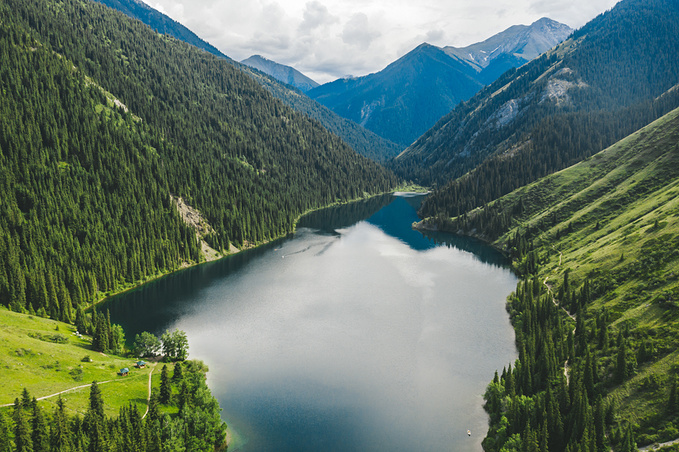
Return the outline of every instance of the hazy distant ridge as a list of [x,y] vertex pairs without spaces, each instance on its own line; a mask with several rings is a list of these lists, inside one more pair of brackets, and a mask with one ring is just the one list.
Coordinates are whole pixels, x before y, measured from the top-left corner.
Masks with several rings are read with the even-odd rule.
[[263,72],[282,82],[292,86],[304,92],[319,86],[319,84],[299,71],[293,68],[270,60],[265,58],[260,55],[254,55],[240,62],[246,65]]

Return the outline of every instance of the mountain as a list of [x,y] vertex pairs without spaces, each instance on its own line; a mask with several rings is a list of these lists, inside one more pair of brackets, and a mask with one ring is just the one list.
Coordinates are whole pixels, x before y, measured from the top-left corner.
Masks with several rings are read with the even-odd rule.
[[93,0],[104,4],[144,23],[154,29],[226,59],[234,65],[251,76],[272,94],[296,110],[319,122],[327,129],[341,138],[358,153],[379,162],[383,162],[395,156],[403,150],[405,146],[400,146],[385,139],[351,121],[341,117],[327,108],[314,101],[268,75],[232,60],[208,43],[199,38],[187,28],[139,0]]
[[439,187],[423,206],[423,214],[456,216],[499,197],[540,177],[578,162],[619,140],[679,105],[679,94],[673,87],[679,83],[679,59],[668,57],[679,51],[679,4],[669,0],[623,0],[611,10],[597,17],[554,49],[518,69],[509,72],[447,115],[395,160],[393,167],[402,177],[427,185],[435,185]]
[[381,71],[364,77],[340,79],[311,90],[307,94],[312,98],[344,117],[356,122],[391,141],[404,145],[408,145],[425,131],[456,104],[469,98],[481,88],[482,84],[475,79],[475,70],[451,57],[437,47],[425,43],[418,47]]
[[515,25],[502,32],[495,35],[484,41],[461,48],[447,46],[442,49],[449,55],[457,57],[473,67],[478,71],[478,79],[485,84],[491,83],[508,70],[515,67],[519,67],[560,43],[571,35],[573,31],[569,26],[547,18],[543,18],[529,25]]
[[575,165],[523,187],[462,217],[443,222],[433,220],[431,226],[484,237],[513,257],[515,266],[524,276],[515,293],[509,297],[508,308],[515,329],[520,359],[489,385],[485,398],[491,426],[483,443],[485,451],[530,450],[530,446],[511,449],[511,432],[524,432],[520,438],[532,436],[551,451],[578,450],[636,450],[640,446],[676,440],[679,423],[678,381],[679,349],[679,181],[679,108],[613,145]]
[[163,14],[149,6],[141,0],[92,0],[122,12],[128,16],[138,20],[148,25],[159,33],[163,34],[167,34],[217,56],[228,59],[228,57],[216,48],[199,37],[193,32],[178,22]]
[[293,230],[297,217],[309,210],[390,190],[397,182],[395,177],[378,164],[359,155],[316,122],[288,107],[230,62],[163,34],[98,3],[75,0],[7,0],[0,5],[0,60],[9,63],[0,65],[0,200],[0,305],[72,322],[79,306],[185,266],[283,236]]
[[442,49],[426,43],[421,45],[379,72],[362,77],[342,79],[323,85],[308,92],[309,96],[342,116],[358,123],[381,136],[404,146],[409,145],[461,102],[469,99],[486,84],[493,81],[507,69],[520,66],[528,60],[549,49],[566,37],[572,30],[565,25],[545,18],[529,26],[515,26],[481,43],[462,49],[447,47]]
[[244,60],[240,63],[261,71],[273,77],[277,80],[294,87],[303,92],[306,92],[320,85],[319,84],[295,69],[291,67],[274,62],[259,55],[254,55]]

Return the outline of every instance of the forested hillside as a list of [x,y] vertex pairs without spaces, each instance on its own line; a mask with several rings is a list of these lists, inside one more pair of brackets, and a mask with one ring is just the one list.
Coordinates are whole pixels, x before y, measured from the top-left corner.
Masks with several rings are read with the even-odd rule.
[[481,208],[453,219],[439,218],[426,221],[431,226],[482,237],[511,254],[524,278],[508,301],[520,356],[515,366],[503,370],[488,387],[486,398],[491,424],[484,446],[486,451],[566,450],[610,451],[636,451],[635,442],[641,445],[679,438],[679,306],[679,108],[613,146],[576,165],[535,182]]
[[679,59],[674,57],[679,50],[679,3],[669,0],[623,0],[616,7],[596,18],[555,49],[515,71],[507,73],[467,102],[460,105],[396,159],[393,166],[403,177],[440,188],[423,207],[423,216],[438,214],[457,215],[488,202],[542,176],[576,163],[610,145],[679,105],[679,94],[672,88],[679,83]]
[[0,251],[0,303],[18,310],[39,311],[57,319],[72,320],[75,306],[92,300],[99,295],[203,259],[194,230],[183,223],[170,196],[178,196],[202,213],[214,230],[205,238],[218,251],[259,243],[291,231],[296,218],[308,209],[391,189],[396,182],[395,177],[374,163],[353,153],[342,141],[302,115],[295,113],[226,61],[154,31],[97,3],[75,0],[7,0],[0,5]]
[[190,30],[168,16],[156,10],[141,0],[93,0],[117,10],[148,25],[154,30],[162,34],[167,34],[204,50],[217,56],[228,58],[227,56],[212,45],[203,40]]
[[462,101],[466,101],[485,85],[494,81],[508,69],[520,66],[559,43],[570,34],[571,28],[548,19],[542,19],[529,26],[514,26],[482,42],[463,48],[446,47],[442,48],[423,43],[379,72],[359,77],[343,78],[310,90],[308,95],[342,116],[358,123],[381,136],[406,147],[410,145]]
[[381,137],[351,121],[341,117],[322,105],[272,77],[260,71],[234,61],[229,58],[210,44],[196,36],[192,31],[139,0],[94,0],[118,10],[131,17],[141,21],[160,33],[169,35],[219,56],[224,57],[236,67],[244,71],[250,75],[274,96],[280,99],[295,110],[319,122],[328,130],[337,135],[358,153],[378,162],[383,162],[394,157],[403,150],[404,146],[400,146]]

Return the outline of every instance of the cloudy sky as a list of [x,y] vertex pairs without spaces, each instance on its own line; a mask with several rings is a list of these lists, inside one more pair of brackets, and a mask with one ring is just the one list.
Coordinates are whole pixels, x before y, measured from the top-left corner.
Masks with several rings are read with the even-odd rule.
[[529,24],[542,17],[549,17],[577,29],[597,15],[615,5],[618,0],[143,0],[148,4],[183,24],[232,58],[240,61],[255,54],[292,66],[321,83],[349,75],[359,76],[378,71],[423,42],[441,46],[449,45],[461,47],[483,40],[515,24]]

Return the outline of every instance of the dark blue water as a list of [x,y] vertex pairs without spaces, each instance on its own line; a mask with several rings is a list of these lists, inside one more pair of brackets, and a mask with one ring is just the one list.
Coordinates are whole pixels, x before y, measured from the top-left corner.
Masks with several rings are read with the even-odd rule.
[[108,301],[104,308],[110,309],[112,320],[123,325],[129,337],[143,330],[159,333],[179,327],[188,333],[191,357],[204,360],[210,367],[209,384],[235,437],[230,450],[259,451],[431,450],[478,451],[488,422],[482,407],[482,394],[492,374],[516,358],[512,331],[504,306],[506,296],[515,288],[516,279],[498,253],[476,241],[439,234],[426,236],[411,228],[421,197],[387,196],[365,202],[317,212],[303,219],[292,237],[212,263],[188,269]]

